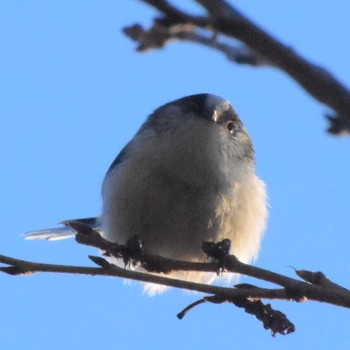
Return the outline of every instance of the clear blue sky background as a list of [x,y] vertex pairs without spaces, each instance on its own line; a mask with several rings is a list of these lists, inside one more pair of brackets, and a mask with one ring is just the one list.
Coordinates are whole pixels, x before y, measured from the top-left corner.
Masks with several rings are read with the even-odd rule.
[[[258,172],[268,186],[271,207],[269,225],[257,265],[293,276],[291,267],[320,270],[339,283],[350,287],[349,250],[350,243],[349,226],[349,176],[350,172],[349,139],[332,138],[325,133],[326,123],[322,116],[328,110],[312,99],[284,74],[269,68],[257,69],[233,65],[218,53],[189,44],[174,43],[163,50],[140,55],[134,51],[134,44],[121,34],[122,27],[138,22],[148,25],[155,12],[138,1],[19,1],[3,0],[0,4],[0,110],[1,126],[0,149],[1,162],[0,201],[1,234],[0,238],[1,254],[43,262],[93,266],[86,255],[98,253],[94,249],[76,245],[74,240],[55,242],[24,241],[20,234],[30,230],[55,226],[60,220],[97,215],[101,210],[100,186],[106,170],[118,152],[134,134],[144,119],[153,109],[166,102],[185,95],[203,92],[215,93],[229,99],[241,116],[255,143]],[[120,279],[48,274],[37,274],[29,277],[0,275],[0,343],[2,349],[207,349],[211,348],[278,349],[348,349],[350,337],[349,310],[316,303],[273,302],[274,306],[287,314],[297,327],[296,333],[285,337],[272,338],[253,317],[229,305],[204,305],[192,311],[180,322],[176,317],[177,312],[201,296],[177,290],[152,298],[145,296],[139,283],[127,285]],[[233,3],[248,16],[309,59],[326,67],[350,87],[349,62],[349,1],[301,0],[267,1],[237,0]],[[257,282],[243,277],[242,282]],[[188,2],[176,1],[189,7]]]

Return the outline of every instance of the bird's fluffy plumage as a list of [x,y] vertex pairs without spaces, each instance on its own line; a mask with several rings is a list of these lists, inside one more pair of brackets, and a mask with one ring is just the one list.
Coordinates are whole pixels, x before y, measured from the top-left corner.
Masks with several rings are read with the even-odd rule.
[[[102,236],[112,242],[123,244],[133,237],[141,239],[144,252],[181,260],[205,262],[207,256],[201,251],[202,241],[210,241],[217,242],[223,239],[231,239],[231,253],[235,255],[243,262],[248,263],[257,257],[267,218],[267,202],[265,184],[256,176],[253,144],[239,117],[226,100],[210,94],[202,94],[185,97],[169,103],[157,109],[146,121],[134,137],[123,149],[112,164],[107,173],[102,187],[103,211],[99,219],[94,218],[84,219],[100,231]],[[176,271],[166,276],[197,282],[212,282],[216,276],[212,273],[186,272]],[[69,237],[72,232],[55,229],[33,232],[27,238],[41,238],[56,239]],[[151,294],[165,290],[162,286],[146,284],[146,290]],[[123,264],[114,259],[112,263]]]
[[[103,206],[102,221],[103,235],[107,240],[123,244],[129,239],[136,236],[141,239],[145,252],[176,259],[192,261],[205,261],[206,257],[201,249],[202,241],[218,241],[228,237],[232,242],[231,252],[244,262],[249,262],[257,256],[266,221],[267,212],[265,184],[255,175],[254,153],[252,143],[240,120],[228,102],[216,96],[203,94],[188,97],[175,101],[157,109],[147,120],[110,169],[103,184]],[[213,280],[213,274],[193,272],[183,272],[177,271],[167,276],[199,282],[206,282]],[[148,285],[148,290],[152,293],[159,291],[160,287]]]

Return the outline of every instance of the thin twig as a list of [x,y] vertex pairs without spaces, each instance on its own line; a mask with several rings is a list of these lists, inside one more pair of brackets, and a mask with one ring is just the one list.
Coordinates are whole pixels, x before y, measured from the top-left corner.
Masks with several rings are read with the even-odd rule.
[[202,304],[207,302],[206,298],[202,298],[202,299],[196,301],[192,303],[185,308],[179,313],[178,312],[177,316],[180,320],[191,310],[195,307]]

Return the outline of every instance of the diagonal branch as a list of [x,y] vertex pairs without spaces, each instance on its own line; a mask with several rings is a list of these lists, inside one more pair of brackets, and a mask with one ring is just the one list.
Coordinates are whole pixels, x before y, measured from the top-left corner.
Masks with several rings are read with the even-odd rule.
[[[256,65],[270,65],[280,69],[289,75],[313,97],[333,110],[333,115],[326,116],[330,123],[328,131],[333,134],[350,134],[350,91],[328,71],[321,67],[308,61],[289,47],[282,43],[252,22],[224,0],[195,0],[208,12],[206,17],[193,16],[182,11],[169,4],[167,0],[141,0],[156,9],[162,14],[162,18],[155,20],[152,28],[148,31],[139,31],[140,36],[130,35],[130,30],[134,25],[123,30],[126,34],[140,43],[139,50],[145,50],[149,48],[159,48],[171,40],[185,40],[199,43],[213,48],[220,51],[237,63],[246,63]],[[244,45],[238,49],[234,46],[217,42],[216,38],[219,33],[238,40]],[[204,36],[198,32],[199,28],[206,31],[209,35]],[[179,31],[179,25],[187,24],[187,29]],[[246,52],[241,60],[241,52]],[[193,29],[188,29],[190,24]],[[215,39],[209,39],[211,35]]]

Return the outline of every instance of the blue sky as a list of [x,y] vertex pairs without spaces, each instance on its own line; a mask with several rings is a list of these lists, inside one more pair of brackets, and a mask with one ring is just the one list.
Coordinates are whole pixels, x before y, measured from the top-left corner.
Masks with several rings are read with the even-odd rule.
[[[2,131],[0,141],[2,174],[0,183],[2,232],[0,236],[1,254],[37,261],[92,266],[86,255],[96,253],[95,249],[76,245],[74,241],[48,242],[25,241],[21,235],[26,231],[54,226],[61,220],[97,215],[101,210],[100,187],[107,167],[151,111],[163,103],[189,94],[208,92],[222,96],[230,100],[244,122],[255,143],[258,173],[267,183],[271,207],[269,224],[257,265],[293,276],[292,266],[302,269],[321,270],[338,283],[349,286],[349,183],[350,163],[348,138],[334,138],[325,133],[326,123],[322,116],[328,109],[310,98],[296,83],[279,71],[268,68],[258,69],[233,65],[218,53],[189,44],[175,43],[160,51],[139,54],[134,51],[134,45],[120,32],[124,26],[136,23],[149,24],[154,12],[138,1],[4,1],[0,5],[0,110]],[[229,347],[252,349],[307,349],[348,349],[350,327],[348,310],[318,303],[273,302],[274,306],[286,313],[296,326],[297,332],[287,337],[272,338],[254,318],[229,305],[204,305],[195,309],[180,322],[176,317],[177,312],[201,296],[177,290],[152,298],[145,296],[139,283],[127,285],[120,279],[48,274],[37,274],[29,277],[0,275],[1,297],[0,343],[3,349],[87,349],[140,348],[195,349]],[[240,10],[307,58],[326,67],[349,86],[349,47],[350,27],[348,23],[350,4],[346,1],[308,0],[267,1],[235,0],[235,4]],[[257,282],[244,277],[243,282]],[[188,2],[176,2],[189,7]]]

